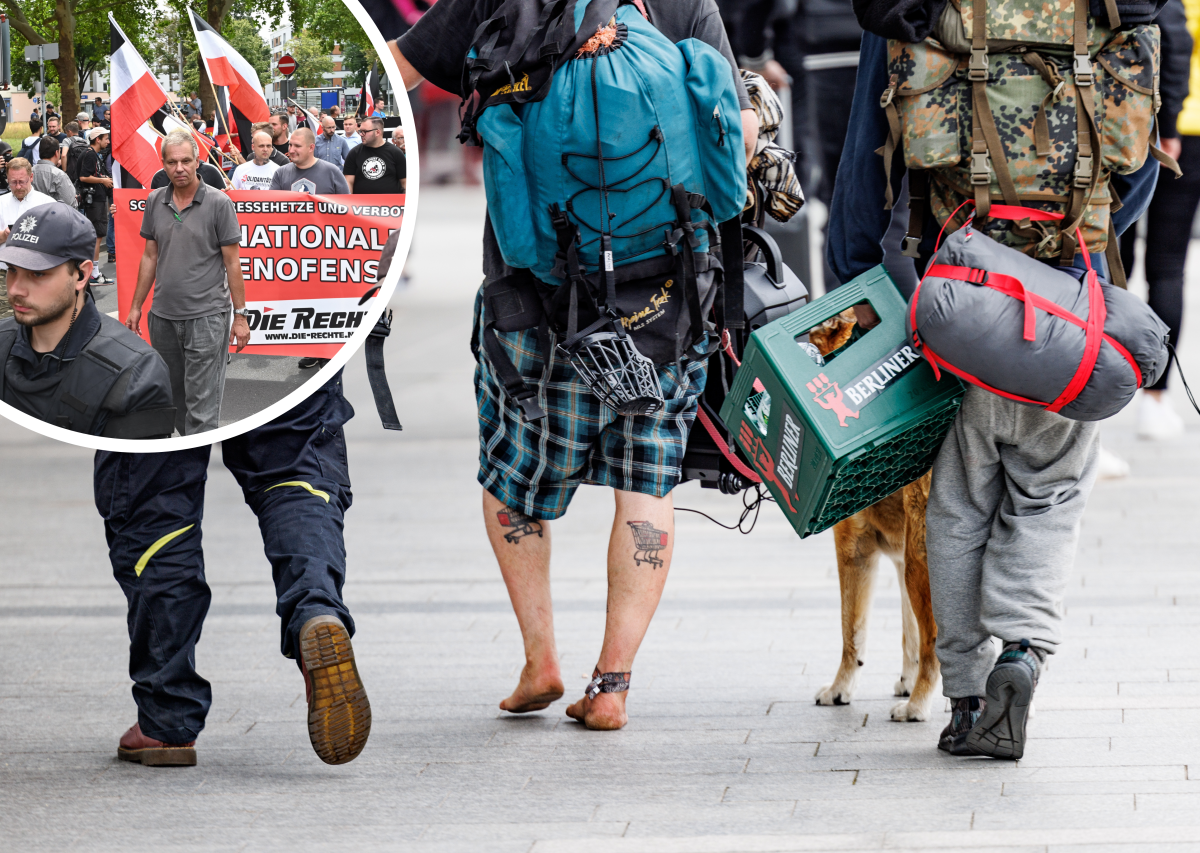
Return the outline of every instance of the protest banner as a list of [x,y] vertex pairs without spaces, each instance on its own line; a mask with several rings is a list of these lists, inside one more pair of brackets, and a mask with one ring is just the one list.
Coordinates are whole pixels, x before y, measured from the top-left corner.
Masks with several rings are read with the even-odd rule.
[[[391,232],[400,228],[405,195],[312,195],[287,191],[230,191],[226,194],[234,202],[242,235],[239,252],[244,280],[251,338],[243,353],[331,358],[361,327],[372,303],[363,297],[378,285],[376,275],[380,254]],[[149,189],[115,189],[115,221],[118,256],[118,314],[122,322],[128,314],[146,241],[139,235]],[[153,288],[143,307],[143,318],[152,310]],[[148,322],[141,322],[141,335],[148,340]]]

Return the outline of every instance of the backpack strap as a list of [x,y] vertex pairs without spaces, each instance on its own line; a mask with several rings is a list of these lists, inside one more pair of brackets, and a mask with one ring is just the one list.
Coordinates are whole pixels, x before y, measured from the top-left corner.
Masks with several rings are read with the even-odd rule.
[[929,187],[929,176],[925,170],[908,170],[909,216],[906,234],[902,241],[902,255],[914,259],[920,258],[918,249],[923,236],[928,205]]
[[1074,61],[1073,70],[1076,97],[1077,123],[1077,150],[1072,189],[1060,228],[1062,243],[1060,263],[1070,265],[1079,246],[1076,240],[1077,230],[1099,183],[1101,172],[1097,158],[1099,151],[1099,135],[1096,129],[1095,108],[1093,96],[1095,76],[1087,45],[1088,0],[1075,0],[1073,32]]
[[385,340],[390,335],[393,313],[388,309],[382,313],[369,334],[364,348],[366,357],[368,377],[378,414],[384,429],[393,430],[402,430],[402,426],[399,422],[392,394],[387,380],[383,348]]
[[[482,342],[490,362],[504,387],[507,396],[519,406],[524,422],[532,422],[545,418],[546,414],[539,403],[537,389],[529,387],[496,336],[497,323],[503,319],[512,331],[517,330],[519,315],[541,311],[540,300],[534,300],[537,306],[524,304],[525,300],[518,296],[515,302],[517,314],[510,314],[514,306],[512,294],[517,289],[512,277],[505,277],[486,284],[483,293],[484,324],[482,330]],[[538,324],[536,319],[527,329]]]
[[744,267],[742,225],[740,218],[735,218],[720,224],[719,229],[723,272],[720,292],[717,297],[719,330],[729,329],[733,332],[741,332],[745,326],[744,293]]

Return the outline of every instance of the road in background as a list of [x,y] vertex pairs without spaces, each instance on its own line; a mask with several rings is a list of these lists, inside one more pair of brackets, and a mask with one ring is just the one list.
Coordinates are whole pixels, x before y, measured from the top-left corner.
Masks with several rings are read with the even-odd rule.
[[[566,518],[554,523],[554,589],[567,698],[520,719],[496,710],[523,665],[519,632],[481,525],[469,331],[471,302],[480,277],[481,192],[452,189],[424,192],[407,288],[394,299],[397,327],[386,349],[403,432],[384,432],[375,416],[360,352],[344,374],[357,414],[347,427],[355,503],[345,520],[350,569],[345,595],[359,626],[354,647],[373,705],[374,729],[363,756],[349,766],[325,767],[307,744],[303,683],[294,663],[281,659],[272,583],[254,518],[214,451],[204,520],[207,569],[214,600],[196,657],[201,673],[213,682],[214,702],[195,768],[158,769],[118,763],[115,742],[136,717],[128,683],[124,599],[113,579],[91,493],[91,454],[0,423],[6,489],[0,490],[0,649],[0,847],[21,851],[280,850],[577,851],[589,848],[617,853],[823,850],[1190,851],[1200,836],[1200,597],[1195,528],[1200,511],[1200,417],[1188,413],[1188,436],[1160,444],[1135,440],[1133,407],[1104,425],[1104,443],[1133,463],[1130,478],[1098,484],[1086,515],[1077,567],[1067,595],[1066,641],[1044,674],[1025,760],[952,759],[934,748],[948,715],[940,702],[928,723],[893,723],[887,718],[900,663],[899,593],[890,565],[881,566],[861,687],[848,707],[816,707],[812,697],[834,674],[840,654],[839,592],[831,533],[800,541],[775,507],[766,506],[754,534],[743,537],[681,512],[672,576],[633,673],[629,727],[617,733],[588,732],[562,714],[589,679],[604,628],[606,544],[613,502],[607,490],[582,488]],[[732,522],[741,502],[688,484],[677,489],[676,502]],[[1200,384],[1199,332],[1185,339],[1184,360]],[[1200,306],[1200,270],[1194,270],[1188,296]]]

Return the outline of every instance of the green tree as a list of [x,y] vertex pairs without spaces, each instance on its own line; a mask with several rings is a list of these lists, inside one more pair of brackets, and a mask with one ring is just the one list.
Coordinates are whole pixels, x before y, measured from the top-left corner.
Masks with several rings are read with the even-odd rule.
[[308,30],[304,29],[288,41],[285,50],[295,59],[297,67],[291,78],[298,87],[318,87],[328,84],[324,74],[332,72],[333,64],[326,46]]
[[[295,0],[203,0],[197,3],[197,13],[210,25],[229,40],[226,24],[228,20],[239,20],[253,23],[256,32],[262,23],[269,22],[276,26],[286,12],[295,5]],[[205,68],[198,64],[198,51],[187,14],[190,3],[186,0],[166,0],[166,5],[183,19],[179,30],[184,52],[184,80],[180,92],[198,91],[202,102],[202,111],[206,116],[216,108],[215,94]],[[15,0],[0,0],[0,2],[15,2]],[[249,61],[253,62],[250,57],[243,54]]]
[[343,79],[345,86],[363,86],[372,67],[378,58],[378,54],[368,41],[365,46],[356,41],[349,41],[343,47],[343,68],[346,73]]
[[357,19],[342,0],[291,0],[290,4],[291,18],[292,22],[299,22],[320,42],[326,53],[332,52],[334,45],[341,45],[344,51],[349,44],[357,44],[366,49],[370,49],[370,42]]
[[107,61],[109,40],[108,11],[112,11],[119,24],[135,42],[148,27],[155,5],[154,0],[121,0],[116,4],[103,0],[0,0],[0,10],[8,14],[12,30],[13,77],[16,84],[28,89],[38,77],[37,64],[24,62],[23,53],[25,45],[58,44],[59,57],[46,67],[46,83],[57,82],[61,90],[61,113],[68,114],[78,111],[83,79]]
[[[234,49],[254,67],[261,84],[270,80],[270,47],[259,34],[260,25],[251,18],[228,18],[220,33]],[[193,91],[203,92],[202,86],[208,86],[207,77],[201,78],[202,68],[194,36],[189,29],[185,40],[184,75],[180,91],[189,93]],[[215,107],[215,101],[210,108],[205,100],[205,115]]]

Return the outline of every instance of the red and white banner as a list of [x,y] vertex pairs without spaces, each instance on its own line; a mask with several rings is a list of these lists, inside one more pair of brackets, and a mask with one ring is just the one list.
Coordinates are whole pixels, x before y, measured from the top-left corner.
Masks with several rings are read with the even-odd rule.
[[189,9],[189,16],[202,59],[214,86],[228,88],[229,104],[240,111],[249,122],[269,121],[270,110],[263,93],[256,71],[210,24]]
[[154,173],[162,167],[157,144],[161,138],[147,123],[154,114],[167,103],[169,97],[110,13],[111,67],[111,133],[113,158],[143,185],[149,185]]
[[[278,191],[230,191],[226,194],[235,204],[242,235],[239,253],[245,285],[251,343],[242,353],[331,357],[361,328],[372,302],[363,298],[376,287],[379,256],[391,232],[401,227],[405,195],[320,196]],[[123,321],[129,310],[146,241],[139,236],[149,189],[115,190],[118,261],[118,317]],[[143,308],[143,316],[152,309],[153,289]],[[148,323],[142,322],[143,337],[147,336]]]

